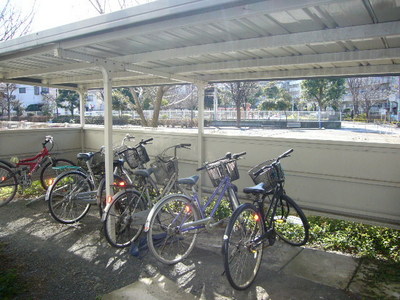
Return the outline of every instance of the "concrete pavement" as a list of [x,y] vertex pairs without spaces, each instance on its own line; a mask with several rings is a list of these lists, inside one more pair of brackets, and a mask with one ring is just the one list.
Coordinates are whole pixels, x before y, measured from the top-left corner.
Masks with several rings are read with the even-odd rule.
[[[214,275],[214,284],[220,286],[211,292],[204,289],[207,285],[208,278],[204,278],[203,290],[194,293],[178,280],[161,274],[156,271],[152,276],[144,278],[126,287],[103,296],[102,300],[133,299],[157,300],[172,299],[199,299],[203,300],[212,299],[326,299],[374,299],[378,298],[385,299],[400,299],[400,283],[384,285],[372,291],[365,280],[365,269],[361,260],[347,255],[322,251],[314,249],[289,246],[282,242],[278,241],[274,246],[265,249],[262,265],[255,281],[249,291],[239,292],[232,289],[226,279]],[[198,259],[199,254],[203,256],[207,264],[214,264],[218,276],[223,271],[221,249],[223,230],[220,228],[210,234],[200,234],[197,243],[197,249],[187,260],[192,261]],[[173,266],[159,267],[173,270]]]

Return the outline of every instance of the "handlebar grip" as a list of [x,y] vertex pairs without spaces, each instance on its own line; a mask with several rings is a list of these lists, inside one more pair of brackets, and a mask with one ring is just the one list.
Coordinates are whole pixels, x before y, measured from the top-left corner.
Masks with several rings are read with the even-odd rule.
[[180,147],[191,147],[191,144],[180,144]]
[[232,157],[233,159],[237,159],[242,156],[247,154],[246,153],[245,151],[242,152],[233,154]]
[[196,171],[200,171],[205,169],[207,167],[205,166],[202,167],[198,168],[197,167]]
[[294,148],[290,149],[284,153],[279,156],[278,160],[282,158],[286,157],[295,150],[293,149]]
[[153,140],[153,138],[150,138],[146,140],[142,140],[141,143],[142,144],[146,144]]

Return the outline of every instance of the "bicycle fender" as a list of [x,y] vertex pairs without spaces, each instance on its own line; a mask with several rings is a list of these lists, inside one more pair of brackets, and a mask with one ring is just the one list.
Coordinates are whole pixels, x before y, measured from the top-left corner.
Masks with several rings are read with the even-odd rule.
[[172,197],[177,197],[177,196],[185,198],[191,201],[191,199],[187,196],[183,194],[171,194],[166,196],[161,199],[153,206],[148,215],[144,226],[144,231],[147,232],[150,228],[150,222],[152,218],[159,206],[160,206],[168,199]]
[[11,163],[11,162],[1,159],[0,160],[0,164],[3,164],[10,168],[16,168],[16,165]]
[[58,175],[50,186],[47,188],[45,196],[45,201],[49,201],[50,197],[50,194],[52,190],[54,183],[56,183],[58,178],[68,173],[69,174],[74,174],[79,173],[83,175],[84,175],[87,179],[88,175],[82,172],[76,171],[71,171],[67,172],[64,172]]

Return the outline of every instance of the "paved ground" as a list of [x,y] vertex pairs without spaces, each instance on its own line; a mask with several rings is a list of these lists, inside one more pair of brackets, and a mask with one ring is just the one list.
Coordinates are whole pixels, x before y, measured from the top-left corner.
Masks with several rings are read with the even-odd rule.
[[24,270],[24,274],[34,289],[30,295],[25,295],[19,299],[100,299],[148,299],[199,299],[208,300],[239,299],[359,299],[363,291],[362,283],[355,279],[359,264],[358,260],[351,257],[309,249],[291,247],[278,243],[265,251],[263,265],[253,286],[246,291],[238,292],[232,289],[223,274],[222,257],[220,253],[221,228],[210,234],[202,234],[197,247],[185,261],[174,266],[168,266],[158,263],[149,253],[141,258],[131,256],[127,250],[116,250],[107,244],[101,232],[101,224],[95,210],[79,224],[74,226],[61,225],[52,220],[43,201],[35,202],[26,207],[26,201],[15,201],[0,209],[0,242],[6,243],[6,250]]

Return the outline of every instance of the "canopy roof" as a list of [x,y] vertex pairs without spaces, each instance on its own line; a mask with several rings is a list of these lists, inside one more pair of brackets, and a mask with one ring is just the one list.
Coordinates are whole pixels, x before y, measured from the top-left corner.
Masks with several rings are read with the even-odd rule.
[[0,43],[0,81],[74,89],[91,89],[103,87],[103,77],[100,66],[105,67],[111,75],[113,87],[132,86],[249,80],[289,79],[334,76],[400,75],[400,2],[396,0],[262,0],[172,0],[154,2],[47,30]]

